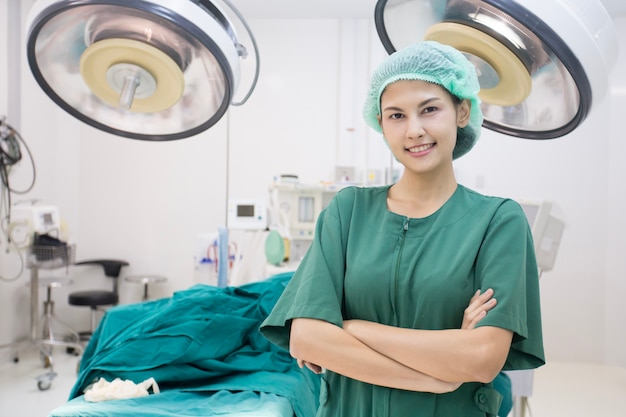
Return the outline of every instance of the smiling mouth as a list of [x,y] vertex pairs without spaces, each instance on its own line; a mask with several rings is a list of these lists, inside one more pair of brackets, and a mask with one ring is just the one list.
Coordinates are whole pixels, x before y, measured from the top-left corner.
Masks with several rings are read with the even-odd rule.
[[436,145],[433,143],[429,143],[431,144],[425,144],[409,148],[407,150],[412,153],[416,153],[423,152],[430,149]]

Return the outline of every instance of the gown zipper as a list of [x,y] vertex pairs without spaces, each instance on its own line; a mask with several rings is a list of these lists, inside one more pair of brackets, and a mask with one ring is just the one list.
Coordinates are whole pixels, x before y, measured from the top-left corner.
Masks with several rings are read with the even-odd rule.
[[394,308],[395,326],[399,325],[397,312],[395,310],[398,300],[399,284],[399,280],[400,266],[403,249],[406,236],[409,226],[409,217],[405,217],[403,226],[400,245],[397,258],[395,271],[394,278]]

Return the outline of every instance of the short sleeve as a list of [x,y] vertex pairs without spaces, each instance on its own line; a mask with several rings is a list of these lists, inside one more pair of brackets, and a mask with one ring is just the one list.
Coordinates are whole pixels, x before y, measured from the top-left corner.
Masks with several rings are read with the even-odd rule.
[[342,219],[339,208],[341,204],[340,199],[346,197],[348,193],[344,192],[336,195],[328,206],[318,217],[314,239],[297,270],[270,314],[261,325],[260,331],[266,338],[284,349],[288,349],[291,320],[295,318],[310,318],[322,320],[341,326],[343,322],[343,282],[345,270],[345,253],[348,219]]
[[479,287],[483,290],[493,288],[497,304],[478,325],[499,327],[511,330],[514,334],[510,351],[504,366],[504,370],[529,369],[539,367],[545,363],[542,334],[538,270],[535,256],[533,239],[528,222],[519,204],[511,200],[505,200],[495,213],[488,228],[476,261],[476,275]]

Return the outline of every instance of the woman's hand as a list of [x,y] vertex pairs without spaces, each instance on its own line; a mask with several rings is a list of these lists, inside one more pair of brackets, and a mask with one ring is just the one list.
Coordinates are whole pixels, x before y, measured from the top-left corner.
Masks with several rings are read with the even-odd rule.
[[316,374],[318,374],[322,373],[323,368],[318,365],[314,364],[310,362],[304,361],[300,359],[297,359],[297,363],[300,368],[306,367],[310,370]]
[[493,308],[498,301],[493,297],[494,293],[493,289],[487,289],[484,293],[480,294],[480,290],[477,290],[473,297],[471,298],[468,306],[464,311],[463,321],[461,329],[469,330],[474,328],[487,314],[487,312]]

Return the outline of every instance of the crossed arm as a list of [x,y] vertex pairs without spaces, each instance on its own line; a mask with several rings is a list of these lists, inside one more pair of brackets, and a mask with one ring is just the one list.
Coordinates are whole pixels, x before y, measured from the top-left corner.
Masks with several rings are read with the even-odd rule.
[[342,328],[320,320],[301,318],[292,320],[290,351],[301,366],[305,365],[315,372],[320,372],[324,368],[357,380],[378,385],[409,390],[441,393],[453,391],[464,382],[473,381],[488,382],[493,380],[504,364],[512,338],[511,331],[493,327],[473,328],[496,304],[492,289],[481,294],[476,292],[466,309],[461,329],[435,331],[398,328],[360,320],[346,320]]

